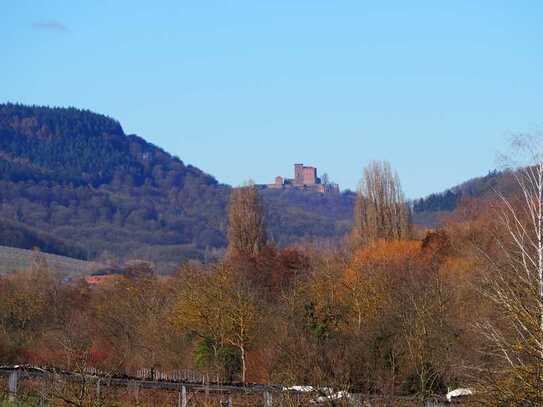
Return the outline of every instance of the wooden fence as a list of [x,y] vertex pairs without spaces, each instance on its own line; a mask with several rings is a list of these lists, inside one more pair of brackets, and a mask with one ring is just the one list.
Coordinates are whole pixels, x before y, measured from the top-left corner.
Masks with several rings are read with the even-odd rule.
[[153,369],[139,369],[133,376],[123,375],[117,376],[107,375],[94,368],[89,368],[82,372],[72,372],[32,366],[2,366],[0,370],[0,376],[8,376],[8,389],[9,399],[13,400],[17,397],[20,382],[27,379],[50,380],[57,380],[61,378],[69,382],[80,383],[84,382],[95,386],[98,398],[103,387],[124,387],[129,388],[137,392],[140,389],[156,389],[173,391],[178,393],[177,407],[187,407],[191,392],[205,394],[206,398],[213,394],[220,394],[228,399],[220,405],[233,407],[232,394],[239,394],[252,395],[260,398],[264,407],[273,407],[274,396],[282,392],[282,388],[278,386],[273,386],[253,384],[244,386],[210,383],[206,376],[198,375],[189,370],[183,370],[167,372]]
[[[221,394],[220,405],[224,407],[234,407],[233,395],[250,395],[256,400],[260,400],[256,405],[267,407],[283,405],[282,399],[294,397],[298,399],[297,405],[339,405],[362,406],[408,405],[415,406],[438,407],[450,405],[442,398],[436,398],[422,403],[413,397],[398,397],[391,400],[387,398],[362,396],[361,394],[349,394],[342,404],[327,402],[314,402],[318,395],[316,391],[311,395],[306,392],[280,386],[255,384],[241,385],[210,383],[206,376],[198,375],[188,370],[182,370],[167,372],[151,369],[138,369],[133,376],[124,375],[120,376],[107,375],[97,369],[89,368],[82,373],[71,372],[47,368],[28,366],[0,366],[0,376],[8,376],[7,384],[9,399],[13,400],[17,397],[20,381],[27,379],[35,379],[44,381],[61,379],[69,382],[84,383],[95,386],[96,396],[99,400],[102,387],[125,387],[137,392],[141,389],[155,389],[172,391],[177,393],[177,407],[188,407],[191,393],[204,394],[206,399],[212,394]],[[307,403],[299,404],[300,397],[305,397]]]

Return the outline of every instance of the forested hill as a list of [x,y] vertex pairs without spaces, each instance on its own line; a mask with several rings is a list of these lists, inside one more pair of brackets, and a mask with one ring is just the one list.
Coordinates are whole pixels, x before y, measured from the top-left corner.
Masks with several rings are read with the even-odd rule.
[[[183,257],[197,257],[203,255],[204,251],[224,246],[224,217],[229,188],[219,184],[214,178],[174,157],[157,147],[134,135],[125,135],[120,124],[111,118],[84,110],[4,104],[0,106],[0,219],[9,220],[17,224],[32,227],[34,231],[45,232],[57,239],[83,247],[89,257],[109,256],[141,258],[176,263]],[[0,240],[9,241],[5,235],[11,233],[3,227],[0,231]]]
[[[211,176],[173,156],[135,135],[126,135],[118,121],[106,116],[73,108],[56,108],[3,104],[0,108],[0,222],[0,242],[18,247],[36,246],[58,254],[92,259],[105,257],[153,260],[161,270],[172,271],[183,258],[205,258],[219,253],[225,245],[226,211],[230,187],[219,183]],[[281,245],[305,239],[337,239],[348,230],[352,211],[352,193],[335,196],[279,194],[264,194],[269,207],[269,221],[271,237]]]
[[109,117],[73,108],[53,108],[7,104],[0,106],[0,134],[1,174],[2,178],[14,181],[24,181],[28,180],[54,182],[76,186],[87,185],[95,187],[122,182],[132,186],[141,186],[148,181],[158,186],[182,186],[184,179],[190,177],[205,185],[217,185],[216,179],[191,166],[185,166],[182,161],[173,157],[157,147],[134,135],[126,136],[120,124]]
[[448,189],[440,193],[435,193],[423,198],[413,201],[413,209],[415,222],[430,225],[434,225],[438,223],[440,214],[453,211],[464,199],[492,199],[496,197],[498,192],[507,196],[511,194],[516,187],[511,171],[491,171],[486,176],[474,178],[454,187]]

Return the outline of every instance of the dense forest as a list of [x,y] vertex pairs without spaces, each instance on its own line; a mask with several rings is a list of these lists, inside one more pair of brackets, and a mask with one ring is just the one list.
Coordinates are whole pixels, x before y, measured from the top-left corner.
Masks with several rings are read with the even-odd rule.
[[0,109],[0,183],[1,217],[51,234],[59,239],[83,245],[89,258],[105,255],[123,258],[128,252],[137,257],[156,259],[179,260],[179,256],[199,257],[206,249],[224,246],[222,215],[228,198],[228,188],[218,184],[214,178],[172,156],[134,135],[125,135],[119,123],[107,117],[82,110],[13,105],[3,105]]
[[[220,255],[226,244],[226,209],[231,188],[216,181],[213,177],[169,154],[135,135],[125,135],[120,124],[111,118],[84,110],[5,104],[0,106],[0,221],[10,221],[10,228],[0,228],[0,240],[5,244],[25,248],[36,246],[45,251],[88,259],[105,258],[153,260],[162,271],[173,271],[183,258],[193,258],[205,261]],[[305,240],[336,240],[348,231],[352,210],[353,194],[329,196],[294,191],[290,193],[265,193],[270,232],[276,244],[283,245]],[[30,235],[27,228],[40,235],[40,240]],[[18,228],[18,239],[13,238],[13,228]],[[48,235],[55,236],[54,240],[45,239]]]

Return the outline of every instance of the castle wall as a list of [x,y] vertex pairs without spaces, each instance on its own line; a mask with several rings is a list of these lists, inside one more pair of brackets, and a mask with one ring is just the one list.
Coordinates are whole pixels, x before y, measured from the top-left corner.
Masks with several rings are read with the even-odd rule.
[[294,178],[284,178],[280,176],[276,176],[274,184],[261,185],[262,188],[282,189],[291,188],[310,190],[322,193],[340,193],[339,186],[336,184],[321,184],[321,180],[317,176],[317,167],[305,166],[302,164],[294,164]]
[[315,167],[305,167],[304,165],[303,170],[303,184],[306,185],[313,185],[317,183],[317,171]]

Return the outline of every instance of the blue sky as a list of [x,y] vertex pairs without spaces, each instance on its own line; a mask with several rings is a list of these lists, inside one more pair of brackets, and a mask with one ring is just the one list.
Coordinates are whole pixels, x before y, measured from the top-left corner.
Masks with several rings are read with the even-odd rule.
[[400,1],[396,2],[336,1],[84,1],[3,1],[0,22],[0,101],[79,107],[110,115],[120,121],[126,132],[137,134],[229,184],[239,184],[250,178],[259,183],[269,182],[277,175],[291,175],[294,161],[317,166],[345,188],[355,188],[363,167],[372,159],[386,159],[398,170],[407,196],[412,198],[438,191],[495,168],[497,152],[505,150],[510,134],[539,131],[543,119],[543,1]]

